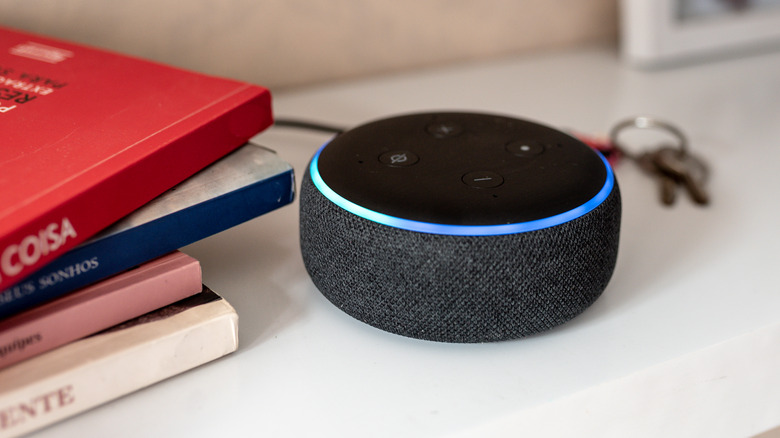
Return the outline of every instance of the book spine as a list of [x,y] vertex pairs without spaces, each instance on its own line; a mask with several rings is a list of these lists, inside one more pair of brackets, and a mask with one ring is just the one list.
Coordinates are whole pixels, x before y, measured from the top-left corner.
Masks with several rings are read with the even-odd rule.
[[[43,214],[30,220],[11,232],[0,237],[0,289],[7,289],[104,228],[243,144],[253,135],[272,124],[269,92],[259,87],[247,86],[217,104],[226,108],[217,116],[211,116],[216,109],[212,108],[206,113],[197,113],[181,123],[147,138],[141,143],[166,142],[164,146],[153,153],[140,158],[120,171],[103,177],[101,182],[73,197],[65,200],[43,197],[35,201],[52,207]],[[201,123],[198,128],[184,132],[179,131],[194,123]],[[135,148],[144,149],[143,145],[137,144]]]
[[180,252],[174,252],[129,271],[12,317],[0,323],[0,369],[34,356],[175,302],[201,291],[202,277],[198,261]]
[[0,378],[13,377],[23,372],[34,373],[43,368],[47,370],[39,378],[22,387],[0,392],[0,436],[7,438],[23,435],[168,378],[233,352],[238,346],[236,312],[223,300],[218,300],[167,318],[122,330],[100,334],[68,345],[6,370],[0,374]]
[[89,284],[224,230],[292,202],[294,195],[294,171],[290,170],[241,189],[176,212],[142,225],[89,242],[68,252],[28,279],[0,293],[0,319],[10,316]]

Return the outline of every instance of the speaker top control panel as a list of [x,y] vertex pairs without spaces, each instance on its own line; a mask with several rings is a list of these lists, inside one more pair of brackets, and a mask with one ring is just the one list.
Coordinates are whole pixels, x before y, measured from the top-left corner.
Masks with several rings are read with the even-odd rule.
[[532,122],[497,115],[453,112],[404,115],[367,123],[337,136],[317,152],[311,164],[311,176],[320,191],[341,206],[347,205],[375,215],[420,223],[466,226],[487,226],[530,223],[556,218],[567,220],[590,211],[608,196],[613,184],[612,170],[602,156],[580,141],[560,131]]

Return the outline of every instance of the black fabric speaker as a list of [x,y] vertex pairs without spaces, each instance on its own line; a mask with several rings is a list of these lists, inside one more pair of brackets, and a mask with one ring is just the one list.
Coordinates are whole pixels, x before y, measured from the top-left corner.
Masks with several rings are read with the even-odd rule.
[[556,130],[532,122],[486,114],[456,113],[428,113],[401,116],[369,123],[339,135],[317,152],[304,175],[300,193],[300,236],[302,255],[307,271],[322,294],[348,314],[375,327],[409,337],[446,342],[482,342],[515,339],[549,329],[576,317],[599,297],[611,277],[617,257],[621,210],[619,190],[610,166],[603,157],[579,141]]

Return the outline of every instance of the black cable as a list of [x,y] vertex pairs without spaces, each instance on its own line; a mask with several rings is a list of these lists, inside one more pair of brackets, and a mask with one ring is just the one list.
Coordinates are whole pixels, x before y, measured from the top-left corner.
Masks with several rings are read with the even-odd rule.
[[327,132],[338,134],[340,134],[345,131],[345,128],[322,124],[314,122],[293,119],[277,118],[274,123],[275,126],[304,129]]

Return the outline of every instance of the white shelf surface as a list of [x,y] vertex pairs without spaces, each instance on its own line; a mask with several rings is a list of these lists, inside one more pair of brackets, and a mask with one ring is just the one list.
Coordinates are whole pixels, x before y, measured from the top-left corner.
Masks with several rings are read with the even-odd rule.
[[[655,184],[628,161],[615,167],[623,198],[621,243],[615,275],[602,297],[579,317],[557,329],[526,339],[492,344],[454,345],[415,340],[385,333],[352,319],[329,303],[310,282],[299,255],[297,203],[187,247],[184,251],[202,261],[205,283],[228,299],[240,314],[240,348],[237,353],[43,430],[38,437],[237,436],[299,437],[600,436],[751,436],[780,425],[780,298],[778,253],[780,204],[776,193],[780,186],[780,52],[672,70],[639,73],[621,65],[615,49],[599,47],[394,75],[274,93],[275,115],[349,126],[399,113],[442,109],[492,112],[536,120],[556,127],[603,135],[618,119],[643,113],[674,122],[688,134],[693,150],[707,159],[712,168],[712,205],[701,209],[682,197],[672,209],[660,205]],[[329,135],[275,127],[255,138],[293,164],[299,180],[312,153]]]

